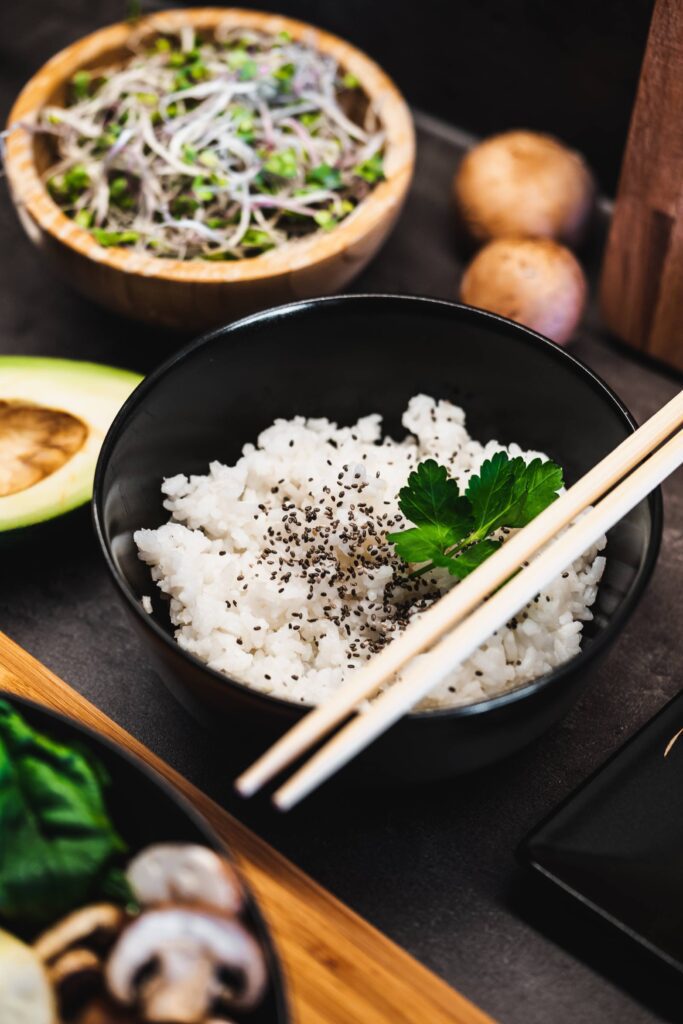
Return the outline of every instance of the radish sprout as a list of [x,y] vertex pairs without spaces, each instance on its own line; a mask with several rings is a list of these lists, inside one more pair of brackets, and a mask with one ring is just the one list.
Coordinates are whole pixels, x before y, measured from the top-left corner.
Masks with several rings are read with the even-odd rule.
[[384,135],[377,113],[354,76],[340,68],[334,59],[282,33],[276,36],[250,30],[219,27],[212,39],[199,38],[189,27],[175,37],[163,35],[136,53],[126,65],[97,72],[79,71],[70,82],[70,102],[65,108],[50,106],[42,112],[36,130],[53,137],[58,159],[45,176],[48,190],[60,207],[103,246],[124,246],[161,257],[178,259],[231,260],[252,257],[316,230],[331,231],[382,180]]

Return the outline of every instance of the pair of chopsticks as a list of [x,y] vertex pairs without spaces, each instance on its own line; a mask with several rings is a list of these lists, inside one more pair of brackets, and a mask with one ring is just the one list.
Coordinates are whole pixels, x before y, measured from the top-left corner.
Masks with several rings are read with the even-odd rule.
[[327,779],[418,703],[430,690],[622,518],[683,463],[683,390],[480,566],[420,616],[402,634],[359,670],[325,703],[311,711],[236,780],[237,791],[249,797],[328,734],[419,653],[421,658],[407,667],[400,678],[335,735],[272,796],[276,807],[287,811]]

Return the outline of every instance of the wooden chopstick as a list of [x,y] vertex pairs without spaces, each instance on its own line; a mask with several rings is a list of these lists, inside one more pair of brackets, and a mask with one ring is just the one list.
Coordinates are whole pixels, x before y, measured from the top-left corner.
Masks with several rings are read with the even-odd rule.
[[[274,794],[274,803],[282,810],[288,810],[339,769],[407,712],[449,672],[472,653],[497,629],[512,617],[542,589],[595,542],[678,467],[683,463],[683,430],[677,434],[589,511],[544,549],[536,558],[433,648],[408,666],[401,680],[393,684],[364,712],[343,728]],[[524,530],[533,532],[534,521]],[[420,653],[421,647],[416,646],[415,653]]]
[[524,529],[509,539],[496,553],[425,612],[397,638],[364,666],[356,671],[330,699],[307,714],[235,781],[236,788],[244,796],[251,796],[351,714],[363,700],[371,696],[413,656],[418,642],[423,647],[429,646],[471,611],[546,543],[588,506],[599,498],[683,423],[683,390],[610,453],[533,521],[533,532]]

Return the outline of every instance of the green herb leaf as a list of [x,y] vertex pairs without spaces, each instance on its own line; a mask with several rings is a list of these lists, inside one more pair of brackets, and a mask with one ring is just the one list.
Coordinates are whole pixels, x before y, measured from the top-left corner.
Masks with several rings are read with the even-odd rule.
[[408,563],[421,563],[427,561],[437,562],[445,550],[455,544],[459,538],[456,531],[446,526],[429,523],[400,532],[389,534],[387,539],[395,545],[397,552],[402,559]]
[[63,179],[67,190],[72,197],[78,196],[89,187],[90,183],[89,175],[82,164],[77,164],[66,172]]
[[369,183],[374,184],[381,180],[385,177],[383,165],[383,159],[381,154],[377,153],[370,158],[355,167],[353,172],[356,176],[360,177]]
[[461,497],[457,481],[449,477],[446,467],[440,466],[433,458],[422,463],[409,475],[407,484],[399,493],[399,506],[405,518],[419,526],[425,525],[446,526],[463,537],[469,530],[471,523],[469,503]]
[[292,178],[296,177],[298,170],[298,161],[296,151],[290,148],[271,154],[265,161],[263,167],[264,171],[275,176],[283,178]]
[[201,203],[211,202],[214,197],[214,192],[211,188],[207,187],[207,183],[204,177],[199,175],[193,179],[192,188],[195,198]]
[[170,209],[173,217],[178,218],[185,217],[195,212],[200,205],[198,199],[187,195],[178,195],[172,201],[170,205]]
[[280,82],[284,91],[289,90],[296,71],[296,66],[292,63],[285,63],[273,73],[273,77]]
[[5,919],[35,926],[48,923],[99,894],[102,882],[127,847],[110,822],[102,791],[105,771],[90,756],[77,749],[56,742],[33,730],[7,701],[0,701],[0,833],[2,840],[0,859],[0,906]]
[[139,240],[139,233],[134,231],[109,231],[99,228],[93,228],[92,233],[98,243],[104,247],[123,246],[135,243]]
[[313,218],[316,224],[324,230],[332,230],[338,222],[337,218],[330,210],[320,210],[315,213]]
[[474,519],[474,531],[478,537],[483,538],[502,526],[519,527],[524,526],[557,497],[557,490],[563,485],[562,469],[551,461],[543,462],[538,458],[528,465],[520,456],[510,460],[506,453],[498,452],[481,466],[479,474],[470,480],[466,494],[471,503]]
[[512,527],[522,527],[526,525],[558,497],[558,492],[564,485],[563,472],[560,466],[549,460],[545,462],[538,458],[520,469],[517,482],[517,488],[524,495],[518,507],[516,517],[504,525]]
[[92,226],[94,215],[92,211],[82,209],[77,212],[74,218],[75,223],[79,226],[88,229]]
[[221,250],[216,250],[203,253],[200,258],[206,261],[212,262],[229,261],[236,260],[238,257],[232,252]]
[[312,132],[313,130],[319,122],[321,117],[320,112],[308,112],[300,115],[299,120],[302,124]]
[[247,63],[251,60],[249,55],[244,48],[236,48],[229,53],[226,59],[229,67],[235,71],[239,71]]
[[198,160],[203,166],[213,169],[219,165],[219,159],[213,151],[207,149],[202,151],[199,155]]
[[91,81],[92,80],[90,72],[81,69],[72,76],[71,83],[75,100],[80,101],[85,99],[89,96]]
[[463,579],[483,562],[501,546],[502,541],[483,540],[468,547],[455,556],[445,555],[441,553],[436,555],[433,559],[434,564],[440,567],[447,568],[451,575]]
[[227,62],[232,71],[238,71],[238,78],[243,82],[247,82],[256,77],[258,70],[258,66],[255,60],[243,49],[233,49],[227,56]]
[[131,209],[135,207],[135,200],[131,194],[129,188],[129,181],[125,176],[121,175],[112,179],[109,185],[109,194],[113,204],[122,209]]
[[306,176],[307,182],[319,185],[326,189],[339,189],[342,183],[340,170],[330,166],[329,164],[323,163],[309,170]]
[[271,236],[266,232],[260,229],[250,228],[245,233],[242,239],[242,243],[245,247],[257,249],[264,251],[273,247],[274,243]]
[[210,77],[208,69],[204,63],[200,60],[196,60],[188,66],[187,71],[193,82],[200,82]]
[[478,475],[471,477],[465,496],[460,495],[457,482],[449,477],[447,469],[430,459],[422,463],[409,476],[407,485],[399,493],[399,506],[406,520],[415,524],[414,528],[388,535],[388,540],[395,545],[397,554],[409,564],[429,563],[410,574],[417,577],[439,566],[462,580],[500,546],[501,541],[492,539],[491,534],[503,527],[516,528],[524,526],[555,499],[563,483],[562,469],[553,462],[536,459],[527,465],[521,457],[510,459],[504,451],[483,462]]

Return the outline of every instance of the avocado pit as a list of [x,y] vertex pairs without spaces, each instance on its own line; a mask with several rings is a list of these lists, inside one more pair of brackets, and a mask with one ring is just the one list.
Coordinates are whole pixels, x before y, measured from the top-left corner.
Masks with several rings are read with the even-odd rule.
[[71,413],[34,404],[21,400],[10,400],[0,399],[0,498],[28,489],[57,471],[83,447],[88,437],[89,429],[85,423]]

